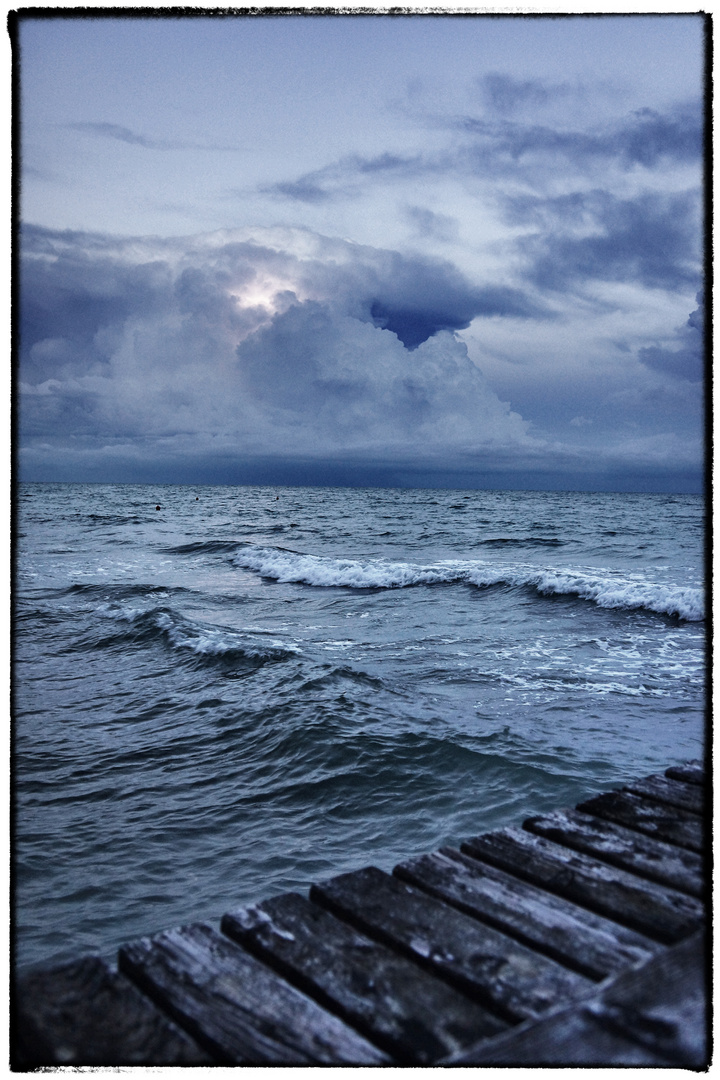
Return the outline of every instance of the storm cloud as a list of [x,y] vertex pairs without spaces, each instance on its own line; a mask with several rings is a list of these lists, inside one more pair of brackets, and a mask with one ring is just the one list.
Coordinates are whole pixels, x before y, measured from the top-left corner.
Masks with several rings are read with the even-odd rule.
[[700,383],[704,379],[705,371],[704,328],[705,319],[704,290],[697,294],[698,307],[689,316],[686,322],[677,328],[668,345],[655,345],[641,348],[638,355],[642,363],[661,373],[684,381]]
[[516,199],[514,219],[542,221],[543,229],[526,236],[521,245],[531,264],[527,272],[538,287],[550,290],[564,290],[582,287],[590,280],[636,282],[651,289],[683,290],[697,288],[700,283],[701,250],[699,245],[701,217],[699,193],[690,192],[668,195],[645,193],[630,199],[621,199],[608,192],[596,190],[579,195],[547,199]]
[[213,441],[232,440],[235,454],[268,455],[282,448],[287,458],[338,451],[382,457],[441,454],[527,442],[527,424],[494,394],[452,330],[485,313],[525,311],[519,291],[474,288],[449,264],[334,241],[301,230],[213,234],[184,242],[137,238],[124,240],[31,228],[24,231],[20,381],[22,430],[24,437],[168,440],[191,441],[199,453],[211,453]]
[[[705,349],[703,303],[703,19],[698,17],[299,19],[23,19],[23,153],[17,346],[18,462],[26,478],[256,482],[422,483],[478,486],[698,490],[702,483]],[[107,69],[88,63],[88,56],[109,58]]]

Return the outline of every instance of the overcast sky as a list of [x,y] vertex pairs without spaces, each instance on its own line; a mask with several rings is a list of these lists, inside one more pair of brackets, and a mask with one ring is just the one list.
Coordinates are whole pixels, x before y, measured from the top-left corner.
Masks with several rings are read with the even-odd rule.
[[497,17],[408,16],[72,18],[59,18],[21,19],[19,30],[22,249],[18,453],[22,479],[121,481],[418,484],[430,486],[700,491],[703,459],[703,20],[701,16]]

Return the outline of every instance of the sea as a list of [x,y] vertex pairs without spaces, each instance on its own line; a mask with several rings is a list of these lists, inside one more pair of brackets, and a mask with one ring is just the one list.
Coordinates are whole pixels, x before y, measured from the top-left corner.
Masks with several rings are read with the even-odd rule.
[[192,921],[216,920],[226,911],[372,864],[389,871],[399,861],[582,799],[703,754],[706,719],[705,535],[704,500],[691,495],[248,486],[177,486],[38,483],[18,485],[14,526],[12,718],[13,940],[17,965],[50,964],[93,951],[112,961],[120,944]]

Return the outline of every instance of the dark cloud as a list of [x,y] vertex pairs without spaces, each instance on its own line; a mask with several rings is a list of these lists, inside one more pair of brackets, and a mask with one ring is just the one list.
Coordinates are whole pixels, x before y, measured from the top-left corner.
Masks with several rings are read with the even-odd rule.
[[189,439],[199,454],[208,452],[205,443],[229,440],[237,451],[266,452],[290,444],[299,454],[352,445],[365,448],[418,445],[449,447],[472,441],[516,441],[525,437],[524,422],[497,399],[450,330],[467,323],[478,314],[522,309],[522,293],[473,287],[452,264],[331,240],[300,230],[257,230],[269,243],[223,233],[188,241],[90,236],[30,228],[24,231],[20,349],[21,427],[25,437],[90,437],[111,439]]
[[648,108],[636,110],[625,127],[617,131],[610,145],[616,145],[620,156],[630,164],[636,163],[649,167],[656,164],[661,158],[666,157],[682,162],[698,161],[702,154],[702,112],[699,107],[687,105],[680,108],[675,114],[665,115]]
[[[103,362],[104,356],[101,331],[106,338],[133,313],[146,315],[166,302],[172,286],[169,265],[157,259],[129,264],[104,251],[98,238],[77,233],[54,234],[49,230],[27,227],[23,231],[23,243],[27,257],[22,260],[19,278],[22,298],[19,315],[20,340],[25,373],[35,381],[54,376],[61,358],[64,370],[85,369],[88,364]],[[42,349],[34,346],[44,342]]]
[[481,96],[487,107],[493,111],[505,114],[514,112],[529,105],[534,109],[541,108],[558,99],[577,94],[578,88],[565,83],[561,84],[553,84],[541,79],[520,80],[501,73],[489,73],[478,81]]
[[371,158],[356,156],[348,159],[348,164],[354,167],[357,172],[363,174],[375,174],[389,172],[397,173],[398,171],[407,172],[415,169],[423,162],[420,155],[405,156],[389,153],[384,153]]
[[550,318],[551,314],[531,302],[519,289],[497,287],[487,287],[473,290],[464,297],[458,295],[441,307],[437,300],[418,306],[392,306],[378,299],[373,301],[370,311],[375,325],[392,330],[408,349],[413,349],[440,330],[458,330],[467,329],[474,318],[496,316],[528,318]]
[[[618,444],[599,422],[586,429],[597,438],[597,449],[571,450],[546,436],[533,435],[526,421],[492,390],[455,332],[474,320],[474,333],[482,335],[482,318],[513,318],[526,320],[529,369],[533,360],[533,320],[549,318],[527,292],[507,285],[473,284],[450,262],[373,248],[296,229],[254,229],[175,239],[114,237],[31,228],[23,229],[18,379],[21,465],[26,476],[66,479],[204,479],[304,476],[307,482],[331,482],[322,476],[403,482],[402,476],[440,483],[443,476],[483,477],[512,484],[517,477],[585,476],[590,487],[604,483],[599,460],[611,455],[618,476],[628,463],[653,475],[671,467],[696,469],[698,457],[688,440],[661,437]],[[650,430],[659,406],[647,394],[663,368],[667,389],[681,362],[676,353],[694,349],[701,317],[695,313],[674,340],[649,341],[638,354],[647,372],[647,386],[622,408]],[[557,384],[549,381],[539,413],[548,418],[556,406]],[[697,394],[685,375],[673,385]],[[587,407],[581,400],[571,404],[579,416]]]
[[525,291],[507,286],[473,286],[451,263],[437,259],[404,256],[394,252],[378,252],[373,272],[355,286],[356,298],[365,297],[362,317],[369,317],[375,325],[392,330],[409,348],[413,348],[439,330],[458,330],[467,328],[474,318],[498,316],[528,318],[553,318],[552,311],[533,300]]
[[306,174],[293,181],[284,181],[260,187],[262,193],[279,196],[304,203],[315,203],[339,198],[356,197],[362,192],[362,182],[377,177],[394,179],[411,177],[429,170],[437,171],[440,166],[421,154],[406,156],[388,153],[371,157],[352,155]]
[[[703,150],[703,111],[701,102],[686,102],[663,112],[645,107],[609,122],[579,126],[559,118],[551,123],[526,122],[504,115],[500,118],[470,115],[425,117],[425,123],[463,137],[456,144],[434,152],[403,155],[387,153],[373,157],[353,155],[292,180],[263,187],[262,192],[305,203],[359,197],[371,181],[394,181],[436,176],[511,177],[533,184],[550,170],[569,169],[582,174],[612,165],[626,171],[639,166],[650,170],[669,164],[700,163]],[[583,87],[549,86],[538,80],[517,81],[503,75],[485,76],[484,93],[492,101],[494,111],[510,114],[520,106],[574,97],[573,119],[582,109]]]
[[505,162],[516,166],[528,158],[563,160],[578,169],[610,159],[625,169],[638,165],[654,167],[664,159],[676,162],[698,162],[702,154],[702,109],[699,103],[685,103],[665,113],[643,108],[609,124],[577,129],[562,124],[546,125],[505,120],[498,121],[467,115],[446,120],[444,125],[474,138],[476,144],[469,147],[468,157],[481,172],[501,168]]
[[371,314],[375,325],[384,329],[388,329],[395,333],[407,348],[412,350],[440,330],[454,330],[467,328],[472,320],[457,318],[448,322],[449,314],[422,310],[390,309],[379,301],[375,301],[371,307]]
[[319,184],[308,177],[295,181],[287,182],[280,182],[262,189],[266,193],[279,195],[298,202],[311,204],[328,201],[332,195]]
[[697,295],[698,306],[689,316],[685,324],[676,330],[672,347],[649,346],[639,350],[638,357],[647,367],[672,378],[692,382],[699,382],[703,379],[705,363],[704,334],[704,292],[700,291]]
[[459,223],[455,217],[435,212],[426,207],[412,205],[405,208],[405,215],[414,228],[417,235],[424,238],[432,238],[447,242],[452,242],[457,240],[459,233]]
[[535,218],[542,229],[521,239],[520,246],[529,260],[528,278],[542,290],[576,290],[590,280],[635,282],[646,287],[680,291],[697,287],[701,254],[699,247],[700,227],[698,195],[693,192],[664,195],[649,193],[630,199],[621,199],[603,190],[552,199],[524,199],[510,201],[511,216]]

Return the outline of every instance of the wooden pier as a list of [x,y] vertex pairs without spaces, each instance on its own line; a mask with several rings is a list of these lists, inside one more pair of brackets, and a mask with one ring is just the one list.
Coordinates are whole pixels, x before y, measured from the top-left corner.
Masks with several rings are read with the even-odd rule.
[[701,762],[691,762],[564,810],[530,818],[519,828],[504,828],[399,864],[391,875],[371,866],[312,886],[307,897],[292,892],[224,915],[218,928],[198,923],[127,944],[119,950],[117,971],[95,956],[18,976],[14,992],[12,1066],[17,1071],[56,1065],[500,1065],[669,1066],[702,1069],[710,1063],[708,1004],[710,941],[706,936],[705,777]]

